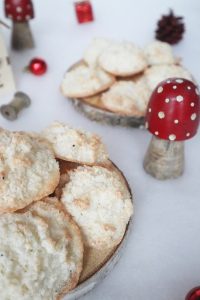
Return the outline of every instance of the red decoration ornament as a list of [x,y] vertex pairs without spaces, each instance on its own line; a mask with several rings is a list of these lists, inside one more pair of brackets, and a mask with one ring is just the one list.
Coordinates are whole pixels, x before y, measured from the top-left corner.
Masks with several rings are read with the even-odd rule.
[[196,287],[191,290],[187,295],[185,299],[186,300],[200,300],[200,286],[198,287]]
[[35,58],[31,60],[28,67],[26,68],[33,74],[39,76],[45,74],[47,70],[47,65],[45,61],[43,59],[39,58]]
[[169,78],[158,85],[152,94],[148,105],[146,119],[146,126],[151,133],[161,139],[173,141],[183,141],[193,137],[196,133],[199,125],[200,115],[200,100],[199,91],[197,87],[194,83],[188,80],[181,78]]
[[83,23],[92,22],[94,19],[92,6],[89,0],[85,1],[75,1],[74,6],[75,4],[75,8],[77,19],[79,23]]
[[5,13],[6,17],[11,19],[16,22],[24,22],[34,18],[34,12],[33,5],[31,0],[5,0]]

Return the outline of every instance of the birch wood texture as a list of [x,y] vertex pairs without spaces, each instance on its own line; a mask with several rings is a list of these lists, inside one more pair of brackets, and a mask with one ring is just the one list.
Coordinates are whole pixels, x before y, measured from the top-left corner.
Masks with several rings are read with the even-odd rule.
[[161,180],[176,178],[182,175],[184,170],[184,143],[179,141],[169,141],[156,138],[158,137],[153,136],[146,154],[144,161],[144,167],[145,171],[154,177]]

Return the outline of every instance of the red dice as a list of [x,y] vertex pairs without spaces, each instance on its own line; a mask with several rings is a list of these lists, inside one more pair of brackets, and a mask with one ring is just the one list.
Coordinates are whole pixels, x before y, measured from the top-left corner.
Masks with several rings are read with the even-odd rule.
[[79,23],[83,23],[92,22],[94,19],[92,6],[89,0],[85,1],[75,1],[75,8],[77,19]]

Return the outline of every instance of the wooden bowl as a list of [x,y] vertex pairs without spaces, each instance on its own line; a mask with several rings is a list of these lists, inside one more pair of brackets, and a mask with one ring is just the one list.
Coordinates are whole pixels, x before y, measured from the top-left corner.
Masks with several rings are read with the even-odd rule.
[[[109,249],[105,249],[97,250],[93,248],[88,248],[90,247],[84,249],[84,253],[83,270],[80,277],[79,283],[76,288],[67,294],[62,300],[74,300],[84,295],[91,290],[107,276],[107,275],[113,268],[120,258],[127,243],[129,234],[131,230],[132,224],[132,217],[128,224],[124,235],[119,245],[116,246]],[[65,174],[70,170],[77,168],[80,164],[70,162],[62,161],[64,160],[59,160],[60,169],[61,175]],[[126,184],[130,192],[131,192],[130,188],[122,172],[110,161],[108,168],[116,171],[120,175],[122,179]],[[67,181],[69,177],[66,177],[66,181],[61,184],[56,191],[56,193],[59,197],[60,190]]]

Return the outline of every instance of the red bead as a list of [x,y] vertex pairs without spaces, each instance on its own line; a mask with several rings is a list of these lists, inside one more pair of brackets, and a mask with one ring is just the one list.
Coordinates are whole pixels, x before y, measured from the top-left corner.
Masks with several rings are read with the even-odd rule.
[[152,94],[148,105],[146,117],[146,126],[151,133],[161,139],[173,141],[182,141],[193,137],[196,133],[199,125],[200,115],[200,98],[198,89],[196,85],[192,82],[188,80],[181,78],[170,78],[158,84],[158,85]]
[[196,287],[192,289],[187,295],[185,299],[186,300],[200,300],[200,287]]
[[30,72],[34,74],[35,75],[39,76],[45,74],[47,70],[47,66],[46,62],[42,59],[38,58],[35,58],[31,60],[28,68]]
[[94,20],[92,6],[90,2],[91,1],[78,1],[76,2],[75,3],[75,7],[77,19],[79,23],[85,23],[90,22]]

